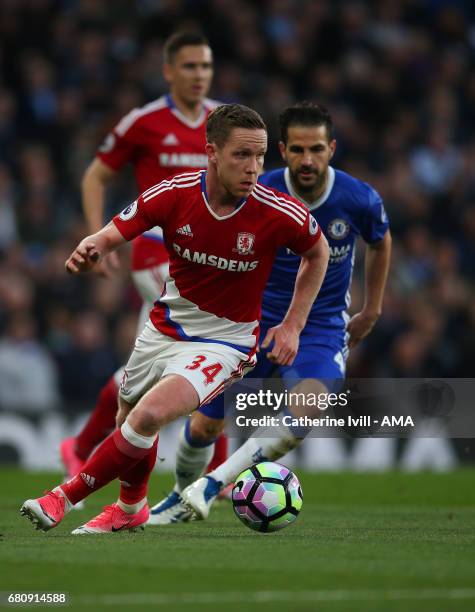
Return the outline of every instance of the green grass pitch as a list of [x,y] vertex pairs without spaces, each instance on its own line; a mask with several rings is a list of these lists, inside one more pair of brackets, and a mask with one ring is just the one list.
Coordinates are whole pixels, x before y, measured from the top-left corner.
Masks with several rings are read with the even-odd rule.
[[[65,591],[70,594],[70,603],[64,610],[121,611],[131,610],[204,611],[342,611],[475,611],[475,471],[468,469],[448,473],[320,474],[299,473],[304,495],[303,511],[295,524],[276,534],[258,534],[246,528],[235,518],[231,506],[225,502],[218,503],[208,521],[145,530],[136,534],[120,533],[108,536],[69,536],[70,530],[99,512],[102,505],[115,499],[115,484],[88,499],[85,511],[71,513],[58,528],[48,533],[36,532],[28,521],[19,515],[20,504],[58,482],[58,475],[1,469],[2,505],[0,517],[0,591]],[[171,475],[157,474],[152,479],[150,500],[157,501],[171,484]]]

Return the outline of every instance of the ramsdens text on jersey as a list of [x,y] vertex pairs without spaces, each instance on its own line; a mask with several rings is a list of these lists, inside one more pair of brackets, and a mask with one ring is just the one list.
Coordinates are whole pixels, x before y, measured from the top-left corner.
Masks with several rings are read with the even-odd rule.
[[243,272],[255,270],[259,262],[257,260],[253,261],[239,261],[233,259],[229,260],[223,257],[218,257],[217,255],[209,254],[202,252],[192,251],[187,248],[183,249],[175,243],[173,243],[173,247],[178,255],[187,260],[196,263],[216,267],[219,269],[234,272]]

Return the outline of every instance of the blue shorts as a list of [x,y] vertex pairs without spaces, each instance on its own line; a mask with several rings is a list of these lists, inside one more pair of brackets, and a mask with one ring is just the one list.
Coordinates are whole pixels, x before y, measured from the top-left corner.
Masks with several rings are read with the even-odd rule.
[[[311,378],[324,381],[329,391],[334,392],[339,388],[345,376],[346,360],[348,355],[348,351],[345,340],[345,332],[327,334],[323,333],[313,337],[301,336],[299,350],[292,366],[277,366],[266,357],[270,348],[262,350],[257,354],[257,364],[247,377],[263,379],[269,377],[277,371],[285,383],[293,386],[291,382],[301,379]],[[211,418],[218,419],[223,419],[225,414],[224,394],[221,394],[212,402],[199,408],[199,412]],[[261,334],[262,340],[267,330],[263,328]]]

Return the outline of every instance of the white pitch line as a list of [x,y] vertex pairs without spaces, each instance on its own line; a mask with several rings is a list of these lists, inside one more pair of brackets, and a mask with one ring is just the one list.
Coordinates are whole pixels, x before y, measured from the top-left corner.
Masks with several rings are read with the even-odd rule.
[[154,593],[138,593],[71,596],[70,603],[97,604],[108,606],[115,606],[119,604],[139,605],[146,604],[160,605],[181,604],[211,604],[251,602],[259,603],[274,602],[319,602],[342,601],[384,601],[440,599],[451,600],[466,600],[475,599],[475,588],[455,588],[453,589],[410,589],[388,590],[325,590],[233,592],[205,592],[166,594]]

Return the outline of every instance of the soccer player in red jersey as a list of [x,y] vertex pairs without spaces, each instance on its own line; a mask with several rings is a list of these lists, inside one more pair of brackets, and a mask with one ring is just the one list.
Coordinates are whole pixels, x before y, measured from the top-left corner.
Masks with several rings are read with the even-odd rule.
[[[207,41],[201,34],[185,32],[172,35],[164,45],[164,76],[170,86],[170,93],[127,114],[105,139],[96,156],[86,171],[82,183],[83,205],[89,231],[94,234],[103,226],[105,188],[126,164],[132,163],[140,193],[166,178],[178,173],[205,168],[207,164],[205,128],[207,116],[216,103],[207,98],[213,72],[212,53]],[[98,443],[102,441],[115,426],[118,386],[123,374],[123,368],[112,376],[100,393],[95,408],[79,435],[63,440],[59,452],[69,477],[77,473]],[[144,302],[138,324],[138,334],[142,329],[154,301],[160,296],[168,270],[168,256],[163,241],[161,228],[155,227],[133,240],[131,265],[133,280]],[[103,258],[97,268],[104,274],[109,274],[118,264],[117,254],[113,252]],[[216,465],[225,460],[227,441],[222,435],[217,445]]]
[[299,336],[322,283],[328,260],[328,245],[316,221],[301,203],[272,189],[256,186],[267,146],[267,127],[256,112],[240,104],[222,105],[210,114],[207,124],[207,171],[180,174],[147,190],[100,231],[82,241],[67,260],[66,267],[72,273],[88,272],[109,252],[157,225],[163,228],[164,240],[170,256],[170,271],[163,294],[155,304],[126,367],[119,394],[118,428],[100,445],[78,475],[39,498],[27,500],[20,511],[44,532],[56,526],[72,506],[116,478],[121,482],[119,499],[96,517],[75,530],[74,534],[107,533],[141,527],[148,520],[147,485],[156,457],[159,430],[168,423],[210,401],[255,364],[262,294],[278,248],[287,247],[302,257],[290,306],[282,322],[269,330],[263,344],[274,343],[269,357],[279,364],[290,365],[298,350]]

